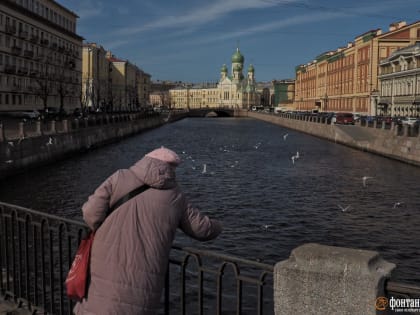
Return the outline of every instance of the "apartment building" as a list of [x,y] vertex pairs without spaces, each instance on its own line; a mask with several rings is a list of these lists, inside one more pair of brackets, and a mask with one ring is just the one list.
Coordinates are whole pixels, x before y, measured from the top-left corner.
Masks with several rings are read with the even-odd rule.
[[142,107],[143,106],[150,106],[150,97],[152,81],[151,80],[151,75],[147,73],[140,69],[137,69],[136,74],[137,89],[138,101],[138,105]]
[[138,68],[138,67],[127,60],[118,58],[108,51],[106,54],[106,59],[108,63],[108,69],[109,77],[108,79],[109,85],[107,85],[108,93],[102,93],[107,95],[106,101],[108,105],[105,107],[109,110],[124,111],[132,111],[148,105],[150,104],[149,96],[151,89],[151,75]]
[[83,38],[76,34],[76,24],[78,16],[53,0],[1,0],[0,5],[0,111],[16,111],[38,109],[43,109],[47,107],[60,107],[68,111],[80,106],[81,98],[81,50]]
[[323,53],[310,62],[296,67],[295,95],[294,106],[297,110],[308,110],[317,109],[321,111],[330,111],[341,112],[345,111],[376,115],[378,111],[379,93],[379,82],[378,75],[380,62],[390,56],[394,51],[414,44],[420,40],[420,21],[408,25],[404,22],[398,22],[390,25],[388,31],[384,33],[381,29],[371,30],[360,35],[343,47]]
[[417,42],[415,45],[409,46],[394,52],[387,58],[380,62],[380,72],[379,76],[380,86],[380,93],[377,109],[378,114],[388,116],[399,116],[420,117],[420,42]]
[[100,109],[105,111],[108,105],[109,107],[111,94],[110,91],[112,83],[111,76],[111,66],[107,56],[107,51],[101,46],[94,43],[86,43],[83,45],[82,64],[82,84],[81,88],[82,92],[82,107],[91,110],[95,110]]
[[169,93],[170,93],[171,107],[176,108],[185,108],[194,109],[208,107],[220,107],[220,91],[218,88],[216,83],[203,83],[201,84],[188,84],[184,86],[180,86],[170,90]]
[[273,91],[271,95],[271,105],[275,107],[280,107],[292,109],[293,107],[293,102],[295,98],[295,81],[292,79],[285,79],[281,80],[272,80]]

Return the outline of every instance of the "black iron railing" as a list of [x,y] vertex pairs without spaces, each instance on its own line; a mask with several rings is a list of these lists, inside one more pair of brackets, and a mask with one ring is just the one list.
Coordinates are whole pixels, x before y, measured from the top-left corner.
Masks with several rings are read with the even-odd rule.
[[[2,296],[24,306],[37,314],[71,314],[74,303],[66,297],[64,282],[79,242],[88,230],[86,225],[82,222],[63,218],[10,204],[0,202],[0,290]],[[273,266],[210,251],[174,245],[172,249],[164,294],[162,301],[162,314],[274,314],[272,286]]]

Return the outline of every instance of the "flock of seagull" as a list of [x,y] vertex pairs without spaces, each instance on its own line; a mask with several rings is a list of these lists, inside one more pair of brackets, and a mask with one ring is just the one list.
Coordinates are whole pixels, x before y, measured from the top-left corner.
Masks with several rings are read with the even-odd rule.
[[[368,185],[368,181],[372,180],[375,178],[371,176],[364,176],[361,178],[363,187],[367,187]],[[338,203],[338,207],[342,212],[346,212],[353,208],[352,207],[351,205],[343,206],[339,204]],[[294,165],[296,161],[300,158],[300,154],[299,151],[296,151],[296,154],[292,156],[291,157],[292,164]],[[404,205],[404,202],[395,202],[393,205],[393,209],[400,207]],[[207,164],[203,164],[203,167],[201,173],[206,175],[207,171]],[[265,230],[267,230],[273,226],[268,224],[267,224],[260,226]],[[254,147],[256,150],[260,147],[262,143],[258,142]],[[283,135],[283,140],[286,141],[289,135],[288,133],[287,133]],[[234,161],[236,162],[230,167],[234,167],[237,165],[238,161]],[[192,156],[188,156],[187,159],[189,159],[193,162],[196,162],[190,157]],[[228,151],[225,147],[222,151],[224,152],[228,152]],[[196,167],[192,165],[192,169],[196,170]],[[186,154],[186,151],[182,151],[183,154]],[[215,172],[211,172],[212,175]]]

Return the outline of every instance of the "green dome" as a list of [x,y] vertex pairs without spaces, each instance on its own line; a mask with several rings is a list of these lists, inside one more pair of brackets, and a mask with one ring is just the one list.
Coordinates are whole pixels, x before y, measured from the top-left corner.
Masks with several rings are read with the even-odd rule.
[[223,73],[227,73],[228,72],[228,68],[227,68],[226,64],[224,64],[221,69],[222,74]]
[[242,54],[240,52],[238,47],[237,50],[232,56],[232,60],[231,58],[232,63],[244,63],[244,58]]
[[233,70],[236,71],[242,71],[242,69],[241,65],[237,64],[235,65],[234,66]]
[[248,68],[248,72],[252,72],[253,73],[254,72],[254,68],[252,64],[250,64]]

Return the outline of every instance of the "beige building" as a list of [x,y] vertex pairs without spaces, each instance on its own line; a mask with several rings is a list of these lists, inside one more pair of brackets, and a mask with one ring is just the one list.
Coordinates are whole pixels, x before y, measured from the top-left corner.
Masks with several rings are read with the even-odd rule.
[[195,108],[212,107],[243,108],[249,108],[255,105],[259,104],[259,99],[256,89],[256,84],[254,74],[254,67],[251,65],[248,66],[246,78],[243,73],[244,65],[244,58],[238,47],[236,51],[232,56],[231,75],[229,75],[227,66],[223,65],[220,72],[220,79],[218,83],[178,87],[169,91],[171,99],[172,107],[177,108],[187,108],[191,109]]
[[151,75],[147,73],[140,69],[137,69],[136,75],[137,89],[138,100],[136,102],[137,106],[143,107],[144,106],[150,106],[150,102],[151,84],[152,84],[151,79]]
[[61,107],[68,111],[80,105],[81,73],[81,50],[83,38],[76,34],[76,23],[78,16],[74,13],[52,0],[15,1],[9,0],[1,0],[0,5],[0,111],[16,111],[38,109],[49,107]]
[[387,58],[380,62],[380,73],[379,77],[380,85],[380,94],[377,111],[380,115],[420,117],[420,41],[417,44],[403,48],[394,52]]
[[110,88],[112,83],[110,74],[111,70],[110,63],[107,57],[107,51],[101,46],[94,43],[87,43],[83,45],[82,84],[81,88],[82,90],[82,102],[81,104],[83,108],[97,109],[98,108],[105,109],[110,101]]
[[341,47],[334,51],[323,53],[307,64],[296,67],[295,96],[294,107],[298,110],[310,110],[317,109],[323,111],[348,112],[355,112],[376,115],[379,96],[378,90],[379,86],[378,74],[380,62],[390,56],[394,51],[413,44],[420,39],[420,21],[409,25],[404,22],[392,23],[388,31],[384,33],[380,29],[369,31],[357,37],[345,47]]
[[86,44],[84,47],[83,70],[83,84],[82,88],[83,94],[82,98],[86,107],[91,107],[96,110],[98,107],[104,110],[119,110],[117,111],[135,110],[142,106],[149,105],[149,99],[151,80],[151,76],[140,69],[135,65],[126,60],[121,59],[114,56],[110,52],[95,44]]

